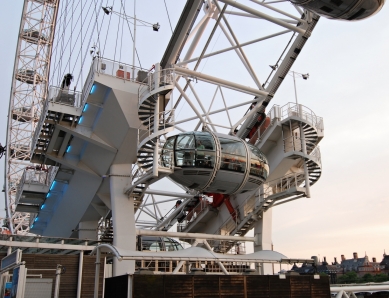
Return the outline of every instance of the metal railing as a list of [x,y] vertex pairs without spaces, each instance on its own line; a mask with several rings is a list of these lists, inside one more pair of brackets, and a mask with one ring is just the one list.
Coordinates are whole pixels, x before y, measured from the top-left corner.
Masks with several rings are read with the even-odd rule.
[[93,60],[92,64],[85,82],[83,90],[82,89],[81,106],[83,107],[85,106],[88,96],[89,95],[92,88],[94,82],[94,78],[98,63],[98,60],[94,59],[96,60]]
[[281,120],[294,116],[298,117],[302,119],[318,130],[323,131],[324,127],[323,118],[316,115],[312,110],[305,106],[300,104],[296,104],[290,102],[281,107]]
[[[138,128],[138,139],[137,137],[138,145],[138,150],[140,144],[143,140],[147,138],[151,135],[154,134],[154,115],[152,115],[146,120],[146,124],[144,124]],[[158,126],[159,130],[163,130],[170,127],[174,124],[175,118],[175,111],[174,109],[172,110],[168,110],[158,113]],[[141,128],[146,126],[146,130]],[[167,119],[169,120],[167,123]]]
[[50,101],[46,100],[43,107],[42,112],[41,114],[33,135],[31,147],[31,156],[33,156],[34,151],[39,138],[39,136],[43,127],[43,125],[45,121],[49,106],[49,102]]
[[312,110],[305,106],[300,104],[288,103],[281,107],[275,104],[267,114],[266,117],[270,119],[270,124],[269,121],[265,121],[259,126],[257,131],[251,138],[249,142],[256,145],[261,138],[268,130],[274,123],[277,120],[281,121],[290,117],[295,116],[300,118],[314,127],[319,131],[323,132],[324,128],[323,118],[316,115]]
[[54,103],[59,104],[80,108],[82,103],[81,99],[82,97],[82,93],[80,92],[75,91],[54,86],[50,86],[48,96],[48,101]]
[[188,213],[182,223],[181,223],[177,225],[177,229],[178,233],[183,231],[193,223],[204,211],[209,209],[209,205],[210,205],[209,201],[203,198],[202,198],[196,206],[189,212]]
[[271,109],[266,115],[266,118],[269,118],[270,122],[270,123],[265,120],[258,128],[256,133],[252,136],[249,142],[253,144],[254,143],[258,142],[261,138],[275,122],[281,120],[281,110],[280,106],[276,105],[274,105]]
[[[150,71],[139,67],[123,63],[118,61],[114,61],[106,58],[95,58],[93,61],[82,92],[82,98],[81,102],[82,106],[84,106],[91,90],[94,82],[94,78],[96,73],[102,74],[129,81],[135,82],[142,83],[143,79],[141,75],[139,75],[139,70],[142,74],[147,73]],[[138,76],[135,77],[131,74],[134,73],[137,72]]]
[[59,168],[55,166],[51,166],[48,168],[42,168],[39,166],[35,167],[29,167],[25,168],[22,176],[18,184],[17,189],[16,202],[18,202],[23,191],[23,187],[26,185],[33,185],[31,184],[50,186],[54,180]]
[[31,155],[33,155],[37,143],[47,115],[49,108],[49,104],[52,103],[64,105],[79,108],[83,106],[82,100],[84,95],[80,92],[70,90],[66,90],[59,87],[54,86],[50,86],[47,99],[44,104],[40,117],[34,132],[33,139],[32,137]]
[[[284,151],[285,153],[294,151],[297,152],[303,152],[303,143],[301,137],[291,136],[284,139],[283,138]],[[320,150],[319,146],[309,141],[305,140],[307,156],[308,154],[313,161],[321,164],[321,157]]]
[[[163,272],[166,274],[172,273],[179,263],[178,261],[170,261],[158,260],[158,258],[153,257],[153,259],[147,259],[147,252],[143,251],[145,255],[144,260],[136,261],[135,267],[137,271],[145,272],[143,271]],[[176,274],[183,274],[187,272],[195,271],[203,271],[209,274],[216,273],[214,274],[219,274],[223,272],[219,265],[213,261],[207,261],[199,259],[199,261],[188,261],[180,268]],[[239,262],[234,261],[232,262],[221,262],[226,270],[231,273],[236,273],[241,274],[245,272],[249,269],[255,267],[255,262],[248,262],[243,261]],[[235,250],[232,254],[245,254],[245,248],[243,247]],[[208,243],[212,246],[214,244]]]
[[[146,78],[142,81],[143,85],[140,86],[138,91],[139,99],[139,104],[141,103],[141,99],[148,93],[152,92],[155,89],[165,85],[174,85],[175,83],[175,73],[173,68],[167,68],[169,69],[164,69],[158,72],[151,73],[151,72],[148,73]],[[159,77],[159,85],[155,87],[155,77],[158,73]]]
[[[149,73],[149,70],[139,67],[121,62],[112,60],[105,58],[97,58],[94,66],[96,72],[129,81],[138,82],[142,82],[143,80],[137,72],[138,77],[135,77],[135,71],[139,72],[140,71],[144,73]],[[131,74],[134,73],[134,76]]]
[[[259,195],[249,197],[235,208],[237,210],[242,210],[245,218],[249,213],[251,213],[258,207],[262,206],[270,196],[283,192],[294,187],[300,187],[305,181],[305,177],[304,173],[292,173],[284,176],[273,180],[268,182],[266,187],[263,188],[263,190],[258,190],[260,191]],[[233,231],[237,229],[241,221],[236,221],[231,217],[230,217],[224,221],[215,232],[215,234],[220,234],[223,230],[228,236]],[[257,204],[258,198],[260,198],[259,204]]]

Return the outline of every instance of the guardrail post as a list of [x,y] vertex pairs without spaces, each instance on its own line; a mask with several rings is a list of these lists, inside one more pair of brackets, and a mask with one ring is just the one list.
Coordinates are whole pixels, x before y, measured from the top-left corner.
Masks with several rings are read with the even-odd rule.
[[[156,177],[158,176],[158,159],[159,141],[157,136],[155,143],[154,151],[153,170],[153,176]],[[155,134],[159,129],[159,95],[156,95],[157,99],[155,104],[154,117],[154,128],[153,133]],[[159,87],[160,75],[161,71],[160,70],[160,64],[156,62],[155,66],[154,81],[154,88],[158,88]]]
[[[309,174],[306,161],[304,157],[304,169],[305,179],[306,197],[309,198],[310,198],[310,187]],[[307,155],[306,145],[305,134],[301,122],[300,125],[300,135],[301,139],[302,151],[304,155]],[[301,105],[299,105],[299,111],[303,110],[302,109]]]

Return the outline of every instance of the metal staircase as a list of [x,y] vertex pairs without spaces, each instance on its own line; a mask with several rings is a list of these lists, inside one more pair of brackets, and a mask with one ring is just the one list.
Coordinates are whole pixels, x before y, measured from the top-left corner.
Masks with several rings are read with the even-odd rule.
[[125,193],[134,198],[135,213],[140,206],[143,200],[144,194],[149,185],[165,177],[172,172],[172,164],[168,167],[164,166],[160,160],[161,143],[160,138],[170,132],[174,130],[174,110],[165,110],[166,103],[169,99],[168,96],[174,88],[175,79],[173,69],[168,69],[160,70],[158,63],[154,73],[149,73],[140,86],[138,94],[139,99],[138,108],[138,116],[143,125],[138,130],[137,164],[133,171],[133,179],[132,186]]
[[43,164],[55,164],[52,160],[46,158],[47,153],[55,155],[59,157],[63,156],[66,151],[69,142],[71,138],[71,134],[65,132],[59,127],[72,129],[76,127],[79,121],[82,110],[80,104],[81,95],[79,92],[65,91],[57,87],[50,87],[48,100],[46,101],[33,137],[32,144],[32,148],[31,161],[35,163]]
[[[263,212],[266,212],[269,208],[282,203],[284,199],[289,201],[303,197],[306,195],[305,189],[302,185],[304,182],[304,174],[289,174],[281,178],[268,182],[266,187],[261,188],[256,194],[248,198],[238,206],[236,208],[238,212],[237,213],[243,215],[240,217],[238,216],[236,222],[231,218],[227,219],[218,229],[219,232],[223,230],[232,236],[243,236],[254,227],[255,222],[261,217]],[[221,243],[213,249],[217,252],[224,253],[229,251],[236,243],[229,241]]]

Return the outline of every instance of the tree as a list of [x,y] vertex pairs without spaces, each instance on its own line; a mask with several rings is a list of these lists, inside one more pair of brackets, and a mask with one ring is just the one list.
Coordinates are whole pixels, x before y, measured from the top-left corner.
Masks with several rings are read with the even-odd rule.
[[366,283],[370,282],[374,282],[375,276],[374,276],[369,273],[365,274],[362,278],[362,281]]
[[346,273],[345,274],[338,277],[338,283],[341,284],[345,284],[356,283],[360,282],[360,278],[359,280],[357,273],[353,271],[350,271]]
[[374,278],[374,282],[382,282],[389,281],[389,276],[385,274],[381,273],[376,275],[372,278]]

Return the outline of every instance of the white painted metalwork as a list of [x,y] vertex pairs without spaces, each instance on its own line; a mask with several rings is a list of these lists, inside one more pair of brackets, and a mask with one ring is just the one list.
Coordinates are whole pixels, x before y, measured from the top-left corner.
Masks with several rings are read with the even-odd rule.
[[[295,49],[301,49],[308,38],[318,20],[318,16],[308,12],[304,15],[295,10],[293,6],[287,3],[275,6],[271,3],[261,4],[256,1],[248,6],[234,1],[225,0],[206,3],[203,8],[203,17],[196,23],[188,38],[181,54],[182,60],[172,65],[177,76],[175,86],[179,93],[178,97],[174,102],[174,130],[183,132],[194,130],[199,130],[202,126],[206,126],[215,131],[234,134],[234,130],[238,129],[237,136],[244,137],[243,133],[253,120],[257,118],[258,113],[271,99],[282,82],[284,74],[288,72],[298,54]],[[281,39],[285,41],[286,47],[279,52],[280,56],[258,67],[258,61],[262,57],[253,57],[248,50],[253,48],[260,50],[264,41],[268,41],[274,39]],[[157,228],[163,226],[162,222],[169,221],[173,215],[161,218],[157,208],[146,208],[152,205],[166,204],[167,200],[157,200],[153,198],[151,203],[143,202],[136,218],[140,225],[140,219],[155,220]],[[224,72],[218,71],[218,65],[213,62],[226,57],[232,58],[236,54],[233,67],[229,70]],[[239,27],[261,32],[262,37],[255,33],[249,41],[239,41]],[[154,79],[149,76],[147,91],[144,84],[139,90],[141,102],[154,87]],[[244,82],[234,74],[234,69],[239,69],[244,75]],[[256,103],[245,114],[241,107],[250,105]],[[287,110],[286,107],[277,112],[277,117],[281,118],[281,113]],[[277,65],[276,70],[268,69],[269,65]],[[137,175],[143,176],[142,171],[137,170]],[[267,28],[262,34],[261,28]],[[213,92],[213,97],[209,96],[209,92]],[[258,128],[258,140],[261,135]],[[216,42],[223,38],[223,43]],[[225,64],[220,67],[225,70]],[[201,72],[199,66],[204,67]],[[254,100],[248,96],[255,96]],[[232,11],[225,8],[232,8]]]
[[35,0],[25,0],[20,26],[14,66],[12,87],[11,89],[8,119],[7,148],[5,174],[5,201],[8,222],[12,233],[23,234],[29,232],[29,214],[15,211],[16,207],[15,202],[16,191],[25,167],[29,165],[32,137],[43,109],[47,94],[49,72],[54,31],[58,9],[58,0],[49,1]]
[[[155,65],[154,71],[103,58],[98,52],[98,43],[92,47],[93,57],[92,65],[81,92],[64,91],[56,87],[50,88],[47,104],[43,106],[45,114],[49,111],[48,104],[69,105],[78,111],[80,128],[72,129],[57,124],[56,129],[66,133],[67,141],[61,144],[61,157],[68,146],[71,136],[80,143],[85,141],[97,146],[111,156],[124,149],[94,137],[92,124],[105,110],[104,94],[94,94],[94,90],[102,85],[131,94],[136,85],[138,114],[142,126],[131,127],[138,130],[138,142],[127,146],[133,151],[138,150],[137,163],[128,175],[130,181],[125,187],[125,194],[133,200],[136,212],[134,218],[139,227],[151,229],[168,229],[172,227],[180,208],[172,207],[171,200],[182,200],[182,207],[198,194],[194,191],[181,186],[182,192],[168,189],[158,190],[149,186],[174,172],[174,163],[162,167],[160,152],[168,136],[178,131],[192,131],[206,128],[219,133],[234,134],[244,139],[276,92],[318,21],[318,16],[309,12],[302,14],[287,2],[280,5],[251,3],[246,5],[236,2],[226,1],[194,1],[194,9],[201,10],[198,22],[192,13],[194,24],[185,24],[184,33],[189,35],[186,41],[182,34],[178,45],[174,46],[168,60]],[[271,201],[263,194],[260,206],[253,204],[251,193],[241,194],[233,200],[234,205],[244,216],[237,221],[231,222],[231,215],[222,209],[217,225],[210,218],[207,228],[221,232],[220,222],[225,222],[231,237],[244,231],[247,221],[252,225],[251,220],[275,204],[283,202],[286,198],[272,197]],[[83,163],[75,164],[69,159],[57,157],[50,153],[47,158],[73,170],[93,175],[95,180],[114,179],[116,173],[101,172],[93,166],[87,166]],[[284,185],[281,192],[276,190],[286,183],[288,190],[301,186],[301,172],[292,176],[280,175],[278,184],[270,184],[264,189],[272,189],[271,196],[287,193]],[[117,189],[111,196],[98,192],[93,206],[106,221],[110,209],[117,212],[112,201],[117,194]],[[286,111],[285,120],[295,112],[296,118],[304,116],[309,123],[318,121],[315,115],[288,107],[282,110],[273,109],[272,123],[283,120],[281,114]],[[86,109],[86,101],[95,112],[88,114],[90,126],[83,126],[81,109]],[[266,59],[262,51],[269,49],[269,44],[277,43],[277,47]],[[71,149],[68,155],[81,159],[82,149]],[[38,141],[41,129],[36,129],[33,139],[34,149]],[[302,147],[296,147],[291,152],[306,156]],[[43,232],[49,220],[48,216],[40,222]],[[209,210],[204,205],[197,217],[205,215]],[[46,120],[46,114],[37,121],[40,128]],[[246,40],[241,40],[242,30],[250,33]],[[249,180],[249,165],[245,166],[245,180]],[[257,146],[261,140],[264,132],[259,129]],[[25,108],[17,111],[21,116],[29,112]],[[28,76],[29,72],[23,72],[17,77],[21,79]],[[133,107],[126,106],[125,113],[133,113]],[[166,195],[173,198],[167,200],[157,197]],[[36,81],[42,84],[42,76],[36,76]],[[128,102],[121,100],[119,105],[125,106]],[[173,97],[172,92],[175,88],[179,92]],[[170,211],[164,211],[163,207],[170,206]],[[193,221],[188,226],[194,227],[197,222]],[[279,49],[279,43],[286,45]],[[235,188],[236,193],[243,189]],[[274,69],[268,65],[277,65]],[[207,233],[216,231],[203,230]],[[138,75],[135,79],[135,70]],[[100,101],[96,102],[97,95]]]
[[366,293],[385,292],[389,291],[389,282],[384,282],[382,283],[373,283],[346,285],[331,285],[330,289],[332,294],[336,294],[336,298],[352,298],[356,297],[355,293],[362,293],[360,292]]

